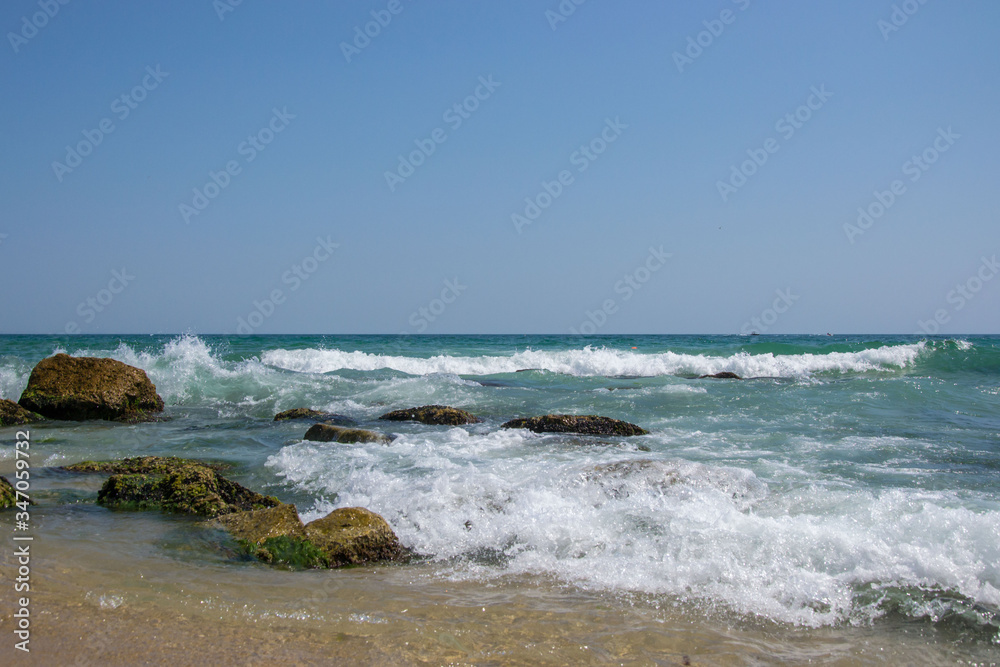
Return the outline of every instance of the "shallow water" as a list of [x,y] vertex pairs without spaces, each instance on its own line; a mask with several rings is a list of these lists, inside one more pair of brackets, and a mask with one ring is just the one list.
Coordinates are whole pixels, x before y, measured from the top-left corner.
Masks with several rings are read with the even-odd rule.
[[[823,662],[997,662],[1000,637],[1000,409],[1000,338],[918,339],[911,337],[191,337],[12,337],[0,337],[0,397],[17,399],[35,362],[56,351],[113,357],[146,369],[167,403],[166,422],[136,425],[50,422],[31,426],[37,576],[53,605],[81,602],[96,613],[199,617],[207,623],[280,624],[283,632],[333,631],[357,636],[406,660],[481,664],[623,662],[737,664]],[[284,572],[240,560],[223,535],[190,518],[106,511],[92,503],[103,477],[42,469],[78,461],[148,454],[218,459],[233,462],[232,479],[295,504],[307,520],[340,506],[365,506],[384,515],[404,543],[420,555],[412,564],[321,572]],[[302,442],[307,422],[271,422],[275,412],[300,405],[335,412],[399,436],[390,446]],[[498,429],[506,419],[550,412],[607,415],[640,424],[651,434],[632,438],[545,435]],[[468,409],[485,421],[460,429],[376,420],[383,411],[438,402]],[[14,429],[0,429],[0,475],[12,472]],[[757,379],[734,381],[690,378],[726,370]]]

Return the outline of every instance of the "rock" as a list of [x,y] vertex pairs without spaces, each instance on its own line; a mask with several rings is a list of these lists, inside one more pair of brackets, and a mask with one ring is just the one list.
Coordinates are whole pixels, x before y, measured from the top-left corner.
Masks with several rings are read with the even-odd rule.
[[325,517],[306,524],[305,531],[308,539],[323,551],[330,558],[330,567],[386,560],[396,560],[402,556],[402,550],[397,537],[383,517],[364,508],[338,508]]
[[187,466],[202,466],[217,471],[225,470],[232,467],[230,464],[169,457],[146,456],[121,459],[116,461],[86,461],[62,467],[62,469],[72,472],[83,472],[121,474],[166,474],[180,467]]
[[324,442],[355,443],[364,443],[373,442],[383,444],[388,444],[392,442],[392,438],[384,434],[364,429],[355,429],[322,423],[312,425],[303,436],[305,440]]
[[114,509],[137,510],[150,510],[157,509],[170,512],[194,514],[212,517],[230,513],[278,506],[280,502],[272,496],[266,496],[250,490],[223,477],[207,466],[195,464],[179,464],[161,473],[135,474],[114,474],[108,479],[98,493],[97,503]]
[[307,408],[295,408],[278,413],[274,418],[274,421],[280,421],[300,419],[309,419],[318,422],[323,422],[334,425],[345,426],[353,426],[358,425],[356,421],[346,416],[323,412]]
[[590,435],[630,436],[648,434],[646,430],[636,425],[627,422],[606,417],[586,415],[582,416],[552,414],[543,416],[511,420],[501,425],[501,428],[525,428],[537,433],[576,433]]
[[16,490],[5,477],[0,477],[0,509],[15,507],[16,503]]
[[274,507],[228,514],[219,517],[219,521],[237,538],[260,545],[267,539],[275,537],[284,536],[305,538],[305,531],[294,504],[283,503]]
[[720,379],[735,379],[739,380],[744,378],[732,372],[726,372],[721,372],[713,374],[699,375],[697,379],[711,378]]
[[164,403],[144,371],[115,360],[106,358],[74,357],[60,353],[39,362],[32,371],[27,385],[18,402],[21,406],[48,418],[78,421],[94,419],[135,422],[151,420],[151,413],[163,412]]
[[273,508],[231,514],[218,518],[223,526],[238,539],[246,551],[263,562],[286,565],[299,568],[337,567],[345,565],[398,559],[404,554],[397,537],[382,517],[363,508],[343,508],[335,510],[325,517],[303,526],[294,505],[284,504]]
[[4,426],[21,425],[41,421],[43,417],[22,407],[13,401],[6,399],[0,399],[0,427]]
[[419,407],[393,411],[386,413],[379,417],[380,420],[401,421],[415,421],[426,424],[435,425],[459,425],[481,422],[478,418],[466,411],[448,406],[436,405],[427,405]]

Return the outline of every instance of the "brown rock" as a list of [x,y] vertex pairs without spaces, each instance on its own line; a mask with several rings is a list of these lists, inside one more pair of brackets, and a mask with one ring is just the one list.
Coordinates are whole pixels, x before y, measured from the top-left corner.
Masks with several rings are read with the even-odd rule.
[[398,559],[402,554],[402,549],[395,534],[383,517],[365,508],[339,508],[326,516],[306,524],[305,529],[308,540],[321,549],[330,560],[330,567],[344,565]]
[[384,434],[369,430],[348,428],[321,423],[309,428],[304,436],[305,440],[324,442],[355,443],[364,443],[373,442],[383,444],[388,444],[392,442],[392,438]]
[[32,371],[27,385],[18,402],[21,406],[48,418],[77,421],[97,419],[134,422],[152,419],[151,414],[161,412],[165,404],[144,371],[109,358],[74,357],[64,354],[57,354],[38,363]]
[[13,401],[6,399],[0,399],[0,427],[4,426],[21,425],[41,421],[43,417],[22,407]]
[[388,412],[379,417],[380,420],[403,421],[415,421],[426,424],[435,425],[459,425],[480,422],[478,418],[466,411],[448,406],[436,405],[423,406]]
[[539,433],[576,433],[590,435],[619,436],[626,436],[643,435],[649,432],[632,423],[606,417],[589,415],[580,416],[572,415],[551,414],[538,417],[515,419],[502,424],[500,428],[524,428]]

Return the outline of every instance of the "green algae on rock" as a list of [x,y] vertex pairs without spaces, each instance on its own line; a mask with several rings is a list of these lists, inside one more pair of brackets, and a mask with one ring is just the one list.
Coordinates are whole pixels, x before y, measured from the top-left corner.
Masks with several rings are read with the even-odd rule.
[[649,432],[634,424],[624,421],[601,416],[587,415],[580,416],[574,415],[550,414],[538,417],[514,419],[502,424],[500,428],[524,428],[539,433],[575,433],[589,435],[624,436],[645,435]]
[[305,531],[308,539],[319,547],[330,558],[330,567],[388,560],[397,560],[402,557],[403,551],[397,537],[383,517],[364,508],[355,507],[336,509],[326,516],[306,524]]
[[136,510],[161,510],[169,512],[194,514],[212,517],[230,513],[277,506],[281,502],[272,496],[264,496],[227,479],[208,467],[201,465],[178,465],[162,474],[113,474],[105,483],[98,493],[97,503],[113,509]]
[[14,507],[16,504],[16,490],[5,477],[0,477],[0,509],[4,509]]
[[133,457],[112,461],[85,461],[65,466],[61,469],[74,472],[121,474],[165,474],[183,466],[202,466],[217,471],[225,470],[231,468],[230,464],[173,457],[145,456],[141,457]]
[[297,568],[330,568],[348,565],[399,559],[404,554],[397,537],[382,517],[363,508],[343,508],[335,510],[325,517],[303,525],[293,504],[284,504],[273,508],[230,514],[219,517],[219,521],[240,543],[247,553],[266,563]]
[[426,405],[424,406],[392,411],[380,416],[379,420],[402,421],[414,421],[431,425],[460,425],[480,422],[481,420],[467,411],[448,406],[438,405]]
[[21,425],[36,422],[45,418],[40,415],[27,409],[8,399],[0,399],[0,427],[6,426]]
[[110,358],[74,357],[61,353],[42,360],[32,370],[27,385],[18,402],[22,407],[49,418],[76,421],[95,419],[132,422],[153,420],[152,413],[162,412],[165,404],[144,371]]
[[392,443],[392,438],[384,434],[369,430],[348,428],[328,424],[318,423],[309,428],[304,436],[305,440],[324,442],[353,443],[365,443],[372,442],[384,444]]

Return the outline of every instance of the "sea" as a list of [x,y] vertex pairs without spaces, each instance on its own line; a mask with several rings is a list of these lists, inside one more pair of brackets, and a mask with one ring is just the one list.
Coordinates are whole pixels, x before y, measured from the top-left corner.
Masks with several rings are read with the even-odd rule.
[[[145,370],[167,405],[160,421],[138,424],[52,421],[0,429],[0,475],[14,477],[16,432],[30,431],[34,585],[46,596],[34,611],[75,606],[88,614],[131,614],[225,625],[235,633],[267,627],[303,641],[362,642],[403,663],[426,664],[995,664],[1000,663],[1000,337],[875,335],[634,336],[458,335],[441,336],[231,335],[0,336],[0,397],[17,401],[36,362],[55,353],[113,358]],[[409,562],[325,571],[282,571],[242,557],[218,528],[192,517],[106,510],[94,502],[103,477],[60,470],[69,463],[149,455],[230,462],[229,478],[295,505],[306,522],[340,507],[363,506],[383,516],[413,555]],[[649,435],[622,437],[546,434],[499,428],[507,420],[551,413],[610,416],[640,425]],[[274,414],[300,406],[337,414],[396,437],[390,445],[305,442],[309,421],[273,421]],[[386,411],[431,403],[470,410],[481,423],[455,427],[377,420]],[[83,641],[80,652],[98,664],[111,639]],[[13,548],[3,548],[0,570],[14,575]],[[14,534],[14,516],[0,512],[0,531]],[[699,378],[728,370],[743,379]]]

